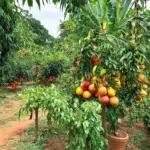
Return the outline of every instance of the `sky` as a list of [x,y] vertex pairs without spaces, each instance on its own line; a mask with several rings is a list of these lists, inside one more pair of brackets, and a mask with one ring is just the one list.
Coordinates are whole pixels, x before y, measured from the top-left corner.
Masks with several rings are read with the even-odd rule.
[[[23,7],[20,2],[20,5],[23,9],[28,10],[29,10],[31,14],[32,14],[34,18],[38,19],[41,23],[49,32],[49,34],[54,35],[52,36],[57,37],[59,35],[58,28],[60,23],[60,19],[62,22],[64,19],[64,13],[60,10],[60,6],[58,5],[56,6],[52,3],[44,5],[46,6],[41,6],[41,7],[40,11],[36,3],[34,3],[33,7],[29,8],[29,7],[26,3]],[[147,8],[150,9],[150,2],[148,2]]]
[[64,13],[60,10],[60,6],[58,4],[57,6],[52,3],[50,4],[46,4],[45,6],[41,6],[41,7],[40,11],[36,3],[32,6],[34,7],[29,8],[29,7],[26,3],[23,7],[22,3],[20,3],[19,6],[26,10],[30,10],[29,11],[33,16],[34,18],[38,19],[41,23],[49,32],[49,34],[54,35],[52,36],[57,37],[59,35],[58,28],[60,23],[60,19],[62,22],[64,19]]

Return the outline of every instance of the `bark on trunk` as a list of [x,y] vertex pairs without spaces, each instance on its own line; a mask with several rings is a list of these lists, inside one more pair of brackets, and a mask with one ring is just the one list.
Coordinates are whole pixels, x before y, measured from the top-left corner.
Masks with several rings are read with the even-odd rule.
[[35,108],[35,136],[34,143],[36,143],[38,138],[38,108]]

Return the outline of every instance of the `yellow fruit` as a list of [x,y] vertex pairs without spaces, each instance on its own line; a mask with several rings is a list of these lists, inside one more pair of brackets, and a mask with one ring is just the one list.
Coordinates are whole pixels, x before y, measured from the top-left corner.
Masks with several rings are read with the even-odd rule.
[[102,69],[100,72],[100,76],[104,76],[106,74],[107,70],[106,69]]
[[121,87],[121,82],[119,81],[115,82],[113,82],[113,85],[117,87]]
[[84,82],[84,76],[82,76],[81,83]]
[[92,77],[91,82],[91,83],[95,83],[97,79],[97,77],[96,76]]
[[97,66],[95,65],[92,70],[92,72],[94,75],[97,68]]
[[145,90],[141,89],[140,94],[144,96],[147,96],[147,92]]
[[76,90],[76,94],[78,95],[82,95],[83,93],[83,89],[80,87],[79,86]]
[[144,83],[141,87],[141,89],[147,89],[149,87],[145,84]]
[[116,92],[112,87],[109,87],[107,93],[108,96],[111,97],[115,96]]
[[112,77],[113,82],[119,82],[120,80],[120,78],[118,77]]
[[82,97],[83,95],[83,98],[87,99],[91,97],[91,93],[88,91],[84,91]]
[[95,97],[99,97],[99,93],[97,91],[95,94]]

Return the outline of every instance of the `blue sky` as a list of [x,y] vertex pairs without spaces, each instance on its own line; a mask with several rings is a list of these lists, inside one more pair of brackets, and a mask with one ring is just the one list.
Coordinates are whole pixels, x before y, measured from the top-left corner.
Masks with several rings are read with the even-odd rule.
[[28,10],[29,10],[31,14],[32,14],[34,18],[38,19],[45,28],[48,29],[49,33],[54,36],[57,37],[59,35],[58,28],[60,23],[60,19],[62,22],[64,19],[64,15],[62,11],[61,12],[60,7],[59,5],[55,6],[53,3],[49,4],[44,5],[46,6],[41,6],[41,7],[40,11],[36,3],[32,6],[34,7],[29,8],[27,4],[26,4],[23,6],[21,2],[20,5],[23,9]]
[[[59,23],[60,25],[60,20],[64,21],[64,15],[62,11],[61,12],[60,7],[59,5],[55,6],[53,3],[49,4],[44,5],[46,6],[41,6],[41,10],[40,11],[36,3],[35,2],[32,8],[29,8],[27,4],[26,3],[23,7],[20,2],[20,6],[25,9],[28,10],[30,10],[30,12],[33,16],[35,18],[39,20],[40,22],[41,20],[41,24],[44,25],[45,28],[47,28],[50,34],[56,37],[59,35],[58,29]],[[150,2],[148,2],[148,9],[150,9]]]

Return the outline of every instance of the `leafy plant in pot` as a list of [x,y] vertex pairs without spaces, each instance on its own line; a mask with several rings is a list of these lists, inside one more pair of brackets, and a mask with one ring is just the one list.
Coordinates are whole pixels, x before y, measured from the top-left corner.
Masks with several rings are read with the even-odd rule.
[[111,150],[118,150],[125,149],[126,146],[128,141],[128,134],[118,129],[119,128],[118,123],[118,118],[121,118],[125,116],[126,114],[126,110],[124,108],[124,104],[123,106],[120,102],[120,104],[116,106],[109,105],[107,106],[106,115],[106,119],[108,122],[107,131],[108,131],[106,135],[106,137],[108,140],[108,149]]

